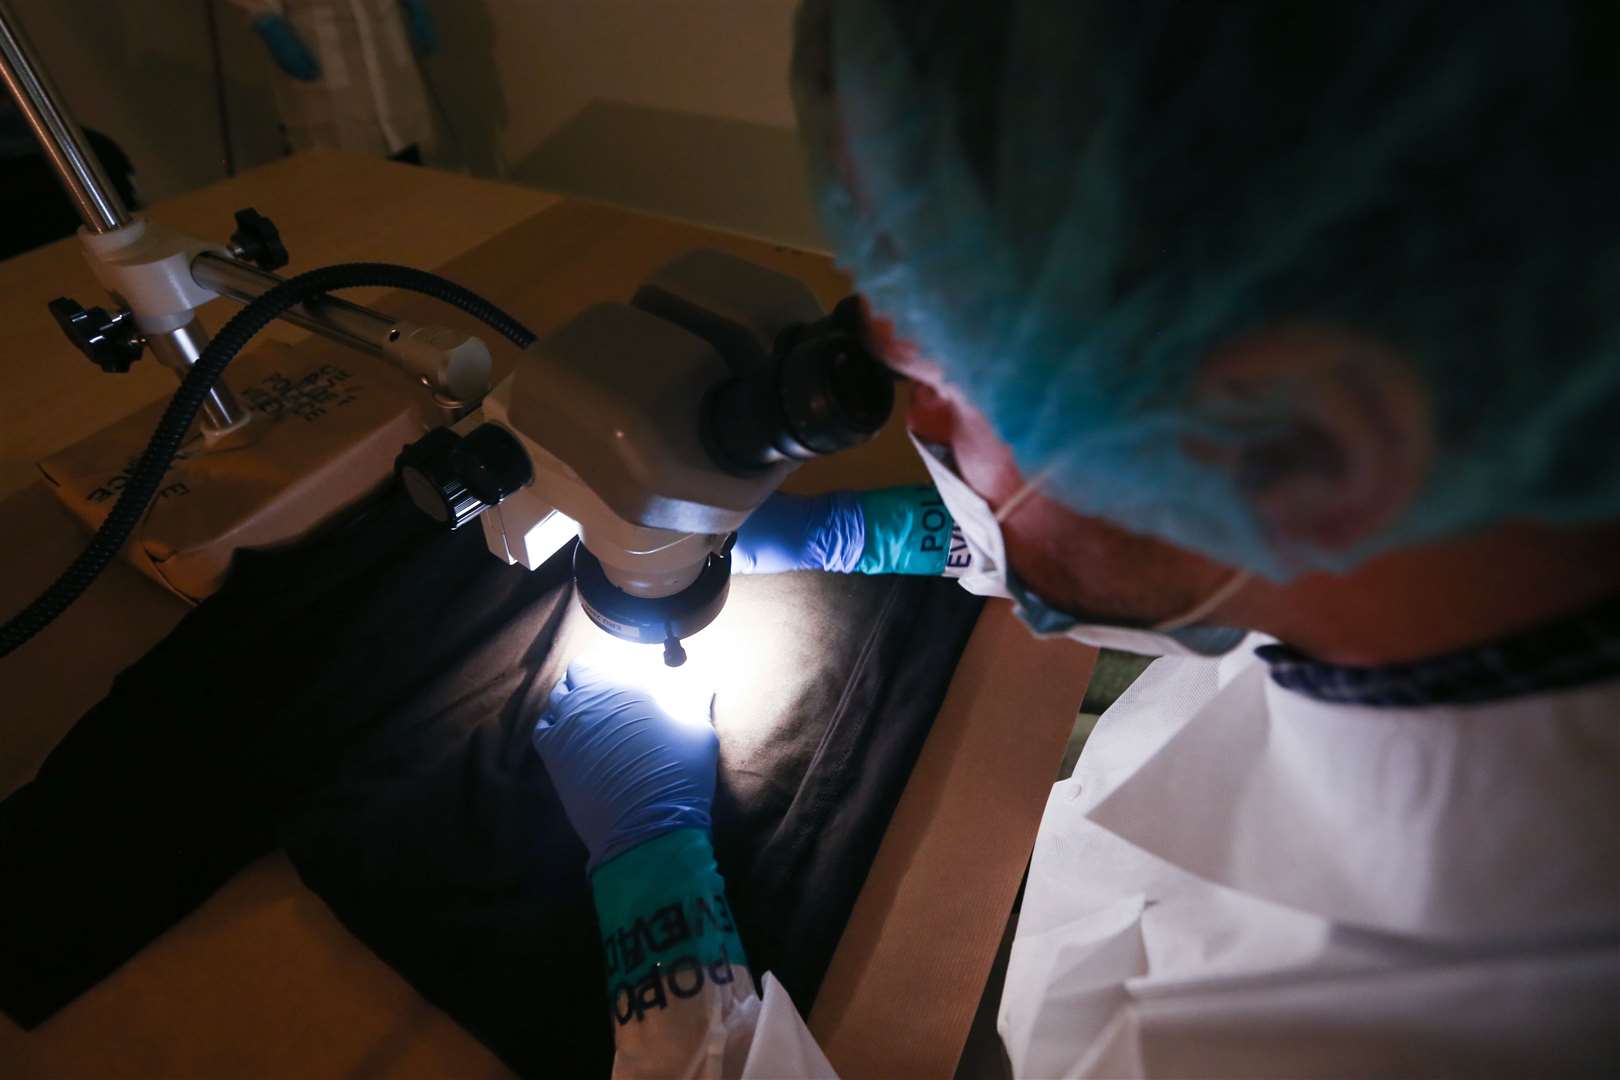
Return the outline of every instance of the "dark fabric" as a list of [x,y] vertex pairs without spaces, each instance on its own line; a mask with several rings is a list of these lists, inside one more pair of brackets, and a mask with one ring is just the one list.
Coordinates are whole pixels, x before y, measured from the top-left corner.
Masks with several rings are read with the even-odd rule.
[[1410,663],[1363,667],[1320,662],[1289,646],[1276,644],[1259,647],[1255,652],[1269,665],[1271,678],[1280,686],[1324,702],[1400,708],[1485,703],[1560,691],[1620,678],[1620,597],[1577,613],[1493,642]]
[[[250,859],[279,845],[341,920],[383,958],[522,1073],[606,1073],[611,1059],[610,1023],[583,848],[571,832],[528,736],[546,694],[572,654],[603,640],[573,604],[566,554],[532,574],[489,557],[478,528],[438,534],[395,492],[353,525],[299,551],[241,556],[226,586],[129,671],[51,755],[37,779],[0,805],[0,1007],[25,1027],[39,1023],[199,903]],[[944,580],[797,574],[735,581],[726,612],[687,651],[725,672],[715,710],[722,762],[715,812],[717,855],[755,972],[775,971],[800,1005],[808,1008],[977,613],[978,602]]]

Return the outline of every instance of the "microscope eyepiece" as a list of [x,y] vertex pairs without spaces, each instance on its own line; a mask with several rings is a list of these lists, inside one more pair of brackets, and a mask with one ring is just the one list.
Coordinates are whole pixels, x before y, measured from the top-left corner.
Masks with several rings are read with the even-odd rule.
[[875,435],[887,421],[894,403],[893,381],[888,369],[868,352],[861,340],[859,302],[852,296],[841,302],[829,315],[812,323],[789,326],[777,336],[769,362],[759,370],[718,383],[705,398],[700,419],[704,444],[714,462],[731,473],[745,475],[786,460],[804,461],[856,446]]

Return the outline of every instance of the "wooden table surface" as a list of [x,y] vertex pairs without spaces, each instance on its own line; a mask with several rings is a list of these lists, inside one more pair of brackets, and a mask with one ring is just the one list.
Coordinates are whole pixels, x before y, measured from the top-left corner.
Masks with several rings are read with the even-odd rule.
[[[501,1076],[507,1072],[497,1059],[346,932],[279,854],[255,862],[204,905],[35,1032],[25,1034],[0,1016],[0,1075],[12,1077],[143,1076]],[[597,300],[625,300],[649,273],[677,254],[702,246],[726,250],[799,277],[830,307],[849,287],[825,257],[525,189],[331,152],[306,153],[152,208],[150,218],[208,239],[227,235],[233,210],[251,205],[275,220],[294,259],[288,273],[340,261],[391,261],[439,271],[495,301],[542,335]],[[888,915],[927,922],[934,890],[910,888],[920,866],[947,881],[978,874],[987,886],[970,894],[983,910],[976,945],[961,924],[951,964],[969,1013],[988,969],[1091,660],[1048,657],[1052,643],[1035,646],[1003,610],[999,621],[982,621],[960,669],[980,674],[956,681],[917,772],[938,781],[908,788],[883,851],[852,923],[870,938],[828,980],[848,986],[847,1009],[829,1000],[823,1025],[836,1061],[865,1062],[871,1022],[886,1030],[904,1023],[908,1004],[880,990],[861,997],[860,964],[909,967],[919,947],[881,929]],[[67,344],[44,307],[57,294],[104,304],[74,241],[65,241],[0,264],[0,302],[9,332],[0,363],[8,388],[0,404],[0,613],[16,612],[80,550],[87,535],[37,480],[34,461],[173,391],[175,375],[147,359],[126,376],[103,375]],[[106,693],[113,677],[171,629],[187,608],[119,561],[59,620],[0,666],[0,798],[27,780],[76,719]],[[866,488],[927,480],[904,435],[898,408],[894,422],[868,447],[806,466],[791,478],[790,489]],[[458,324],[461,316],[424,297],[359,290],[345,295],[416,321]],[[983,819],[994,844],[967,848],[929,836],[925,823],[958,811]],[[948,1073],[966,1023],[905,1059]],[[1029,680],[1026,665],[1003,663],[1008,648],[1069,669],[1065,678]],[[266,333],[303,350],[338,350],[340,346],[278,324]],[[220,300],[202,310],[206,325],[216,329],[235,306]],[[500,378],[516,350],[487,336]],[[1031,711],[1052,719],[1035,732]]]

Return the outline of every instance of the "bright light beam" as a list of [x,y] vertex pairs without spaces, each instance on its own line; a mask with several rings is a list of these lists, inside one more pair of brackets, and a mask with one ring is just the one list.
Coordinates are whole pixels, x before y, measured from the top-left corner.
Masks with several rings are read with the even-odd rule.
[[735,582],[731,597],[713,624],[683,640],[689,659],[679,669],[665,666],[660,646],[628,642],[610,635],[580,613],[569,653],[647,693],[674,717],[685,722],[718,724],[723,733],[737,734],[770,722],[770,717],[740,714],[726,705],[755,700],[762,686],[784,678],[779,653],[784,630],[779,614],[756,595],[750,597],[746,582]]
[[711,667],[712,657],[690,657],[687,663],[677,668],[669,668],[663,661],[661,649],[650,645],[627,642],[602,632],[580,653],[580,659],[612,675],[620,684],[645,692],[675,720],[689,724],[712,724],[714,699],[718,680]]

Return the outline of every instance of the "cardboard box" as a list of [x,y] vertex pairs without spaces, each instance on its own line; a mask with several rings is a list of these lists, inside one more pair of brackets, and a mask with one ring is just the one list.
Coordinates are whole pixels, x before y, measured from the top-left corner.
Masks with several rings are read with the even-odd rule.
[[[211,440],[194,427],[123,554],[146,574],[188,602],[198,602],[219,588],[237,548],[266,548],[298,540],[338,510],[386,481],[399,450],[439,419],[430,397],[380,359],[311,342],[294,348],[269,342],[244,353],[228,367],[228,382],[253,417],[242,430]],[[40,462],[40,472],[59,500],[90,529],[98,528],[116,502],[168,403],[156,403]]]

